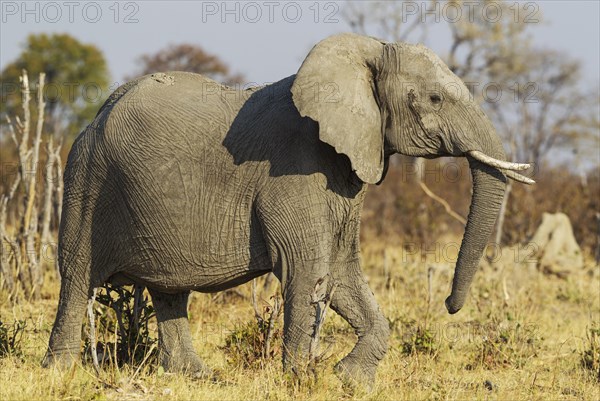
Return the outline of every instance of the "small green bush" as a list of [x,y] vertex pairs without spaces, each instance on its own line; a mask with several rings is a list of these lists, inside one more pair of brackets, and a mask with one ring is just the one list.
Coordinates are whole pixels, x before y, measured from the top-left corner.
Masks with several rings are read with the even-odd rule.
[[23,320],[15,320],[12,325],[8,325],[1,321],[0,322],[0,358],[10,356],[22,356],[22,337],[27,323]]
[[[131,288],[125,287],[114,287],[107,283],[96,297],[97,303],[95,309],[97,331],[101,334],[102,340],[98,339],[97,346],[98,352],[101,356],[99,359],[101,364],[107,361],[122,366],[126,364],[133,366],[138,366],[144,362],[153,365],[158,359],[157,339],[153,337],[153,333],[149,326],[149,322],[155,315],[153,307],[147,294],[144,294],[144,287],[136,286]],[[88,336],[85,346],[86,352],[91,349]]]
[[434,333],[427,328],[419,326],[415,332],[411,334],[410,338],[402,342],[402,354],[408,356],[408,355],[421,354],[436,356],[438,349]]
[[581,363],[582,367],[591,372],[595,375],[597,380],[600,382],[600,326],[590,328],[586,334],[587,342],[587,348],[581,354]]
[[[250,368],[259,366],[266,360],[273,359],[281,355],[282,349],[282,329],[278,311],[273,311],[273,307],[269,306],[264,309],[263,316],[257,316],[255,320],[246,323],[238,326],[225,338],[225,344],[222,348],[226,354],[228,362],[234,366],[246,368]],[[269,340],[269,329],[271,323],[272,329]]]

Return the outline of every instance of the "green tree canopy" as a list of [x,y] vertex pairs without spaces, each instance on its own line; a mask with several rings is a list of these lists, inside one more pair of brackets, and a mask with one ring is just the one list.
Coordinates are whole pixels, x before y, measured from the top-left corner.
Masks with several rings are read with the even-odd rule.
[[75,136],[93,117],[108,95],[109,75],[107,64],[101,51],[93,45],[82,43],[68,34],[29,34],[20,55],[1,72],[1,111],[10,115],[20,115],[20,106],[19,78],[22,69],[26,69],[32,81],[31,89],[36,90],[35,82],[40,72],[46,72],[45,98],[47,103],[45,128],[54,135],[60,132],[71,137]]

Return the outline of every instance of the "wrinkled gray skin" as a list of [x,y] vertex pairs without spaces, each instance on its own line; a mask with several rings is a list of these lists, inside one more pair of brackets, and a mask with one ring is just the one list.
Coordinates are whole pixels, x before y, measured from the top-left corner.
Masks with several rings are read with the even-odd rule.
[[[45,361],[68,363],[80,352],[81,323],[92,289],[106,282],[143,284],[149,288],[157,313],[162,364],[167,368],[203,375],[209,372],[192,348],[186,308],[190,291],[212,292],[230,288],[272,271],[281,282],[284,301],[284,368],[293,371],[305,362],[316,313],[310,297],[317,281],[325,276],[327,290],[338,283],[330,306],[355,329],[358,340],[353,350],[336,365],[343,377],[372,382],[378,364],[387,350],[389,326],[364,278],[359,263],[359,221],[367,184],[382,181],[388,157],[395,153],[423,157],[460,156],[473,149],[504,161],[503,147],[490,121],[469,97],[467,88],[431,51],[422,46],[384,43],[371,38],[347,34],[328,38],[314,47],[296,74],[266,87],[236,92],[197,74],[174,72],[142,77],[116,90],[72,147],[65,172],[65,192],[59,247],[59,260],[62,279],[59,306]],[[472,203],[447,308],[453,314],[462,307],[478,263],[495,221],[505,188],[504,173],[468,157],[473,179]]]

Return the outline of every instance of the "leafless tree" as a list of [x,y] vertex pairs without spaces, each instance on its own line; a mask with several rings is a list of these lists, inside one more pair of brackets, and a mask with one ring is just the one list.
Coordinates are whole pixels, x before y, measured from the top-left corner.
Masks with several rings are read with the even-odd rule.
[[[44,112],[46,104],[43,93],[45,74],[40,73],[37,88],[37,108],[38,112],[34,135],[31,136],[32,125],[31,106],[31,90],[27,72],[23,69],[21,77],[22,111],[23,118],[7,116],[8,130],[18,156],[18,165],[17,174],[7,192],[0,196],[0,231],[2,242],[1,268],[2,276],[0,286],[6,288],[11,296],[15,296],[19,287],[28,298],[39,298],[44,277],[43,270],[45,263],[44,246],[51,242],[50,223],[52,219],[53,199],[57,193],[53,186],[55,181],[61,181],[59,162],[60,145],[56,147],[50,135],[46,143],[47,159],[43,191],[44,195],[43,202],[38,194],[40,151],[43,140]],[[17,217],[8,222],[7,211],[9,204],[14,204],[17,211]],[[58,186],[62,191],[62,183]],[[41,225],[39,220],[41,209]]]

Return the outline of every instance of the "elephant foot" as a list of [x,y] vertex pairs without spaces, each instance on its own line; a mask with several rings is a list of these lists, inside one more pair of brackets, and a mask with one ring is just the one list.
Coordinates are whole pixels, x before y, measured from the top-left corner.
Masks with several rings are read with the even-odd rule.
[[365,365],[365,363],[351,357],[346,357],[335,365],[334,370],[339,379],[346,385],[348,385],[354,388],[363,388],[368,392],[372,391],[375,380],[376,366]]
[[173,357],[163,354],[161,364],[166,371],[174,373],[182,373],[192,378],[204,380],[209,379],[215,379],[214,372],[194,353],[186,353],[188,354],[180,355],[177,357]]
[[61,369],[68,369],[72,367],[77,361],[78,355],[72,352],[67,351],[59,352],[47,351],[47,352],[43,359],[41,364],[43,368],[57,367]]

